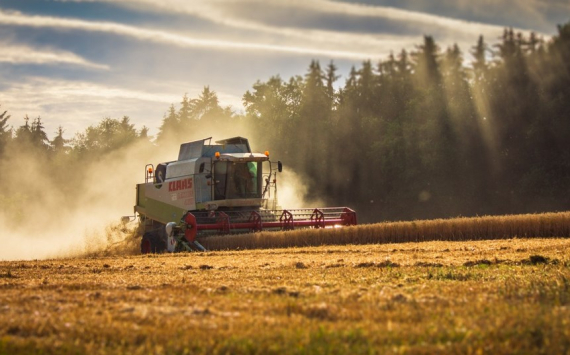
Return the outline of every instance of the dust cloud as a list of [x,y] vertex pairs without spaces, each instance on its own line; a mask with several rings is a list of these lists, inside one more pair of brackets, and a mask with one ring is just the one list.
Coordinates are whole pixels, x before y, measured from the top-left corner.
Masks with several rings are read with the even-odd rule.
[[28,152],[11,152],[0,164],[4,191],[0,196],[3,200],[0,209],[0,240],[2,244],[0,251],[0,260],[39,259],[62,257],[70,257],[102,250],[131,235],[136,226],[119,226],[120,217],[133,214],[136,182],[144,181],[144,165],[153,162],[162,152],[143,142],[110,154],[99,160],[88,158],[79,163],[48,163]]
[[[140,240],[137,233],[138,221],[124,225],[120,223],[121,216],[134,215],[136,184],[145,181],[145,164],[176,160],[180,143],[206,138],[197,134],[188,135],[183,141],[170,140],[158,146],[143,139],[125,148],[101,155],[88,154],[83,158],[72,160],[67,153],[57,158],[44,159],[34,152],[13,149],[6,151],[0,163],[0,181],[2,188],[0,192],[0,260],[24,260],[75,257],[81,256],[138,253]],[[307,202],[303,200],[305,186],[299,177],[285,165],[285,171],[277,175],[279,205],[289,208],[304,207],[315,201]],[[244,126],[236,128],[215,129],[216,135],[212,140],[238,136],[253,138],[249,130]],[[252,150],[259,152],[259,147],[250,139]]]
[[277,177],[278,191],[278,205],[283,209],[307,208],[324,207],[324,202],[320,200],[307,199],[308,188],[309,184],[304,182],[302,178],[285,165],[282,173],[278,173]]

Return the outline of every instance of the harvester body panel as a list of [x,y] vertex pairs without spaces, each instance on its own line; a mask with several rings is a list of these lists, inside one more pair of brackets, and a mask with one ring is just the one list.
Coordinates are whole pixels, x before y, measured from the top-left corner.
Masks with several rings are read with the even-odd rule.
[[[269,153],[252,153],[247,138],[235,137],[210,144],[211,138],[181,144],[177,160],[158,164],[155,169],[151,163],[145,167],[145,183],[137,184],[135,212],[144,223],[146,232],[141,243],[141,252],[151,252],[162,248],[162,242],[167,243],[176,232],[178,244],[183,246],[182,250],[205,250],[196,240],[198,234],[227,234],[233,232],[269,230],[288,230],[296,228],[328,228],[342,225],[347,226],[356,224],[356,213],[347,207],[334,208],[281,210],[277,205],[276,173],[281,171],[281,161],[274,167],[269,160]],[[176,247],[169,245],[168,251]],[[167,230],[166,234],[158,231]]]
[[138,184],[138,199],[135,208],[136,212],[163,224],[180,219],[187,210],[196,210],[196,202],[194,188],[194,176],[189,176],[171,180],[157,184],[152,182],[142,184]]
[[263,162],[270,160],[265,154],[251,152],[246,138],[236,137],[216,142],[221,144],[212,145],[206,144],[207,139],[181,144],[178,160],[158,164],[155,170],[147,171],[147,182],[137,185],[137,197],[135,212],[146,218],[165,224],[171,221],[179,221],[187,211],[201,211],[208,210],[245,208],[250,209],[258,209],[262,206]]

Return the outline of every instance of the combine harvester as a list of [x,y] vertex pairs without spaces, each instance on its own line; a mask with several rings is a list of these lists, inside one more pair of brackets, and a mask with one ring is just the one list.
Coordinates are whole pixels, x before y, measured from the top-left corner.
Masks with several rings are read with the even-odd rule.
[[141,253],[154,253],[197,250],[206,251],[197,239],[210,235],[220,235],[268,230],[291,230],[295,228],[318,228],[357,225],[356,213],[347,207],[333,208],[292,209],[282,210],[277,205],[277,173],[282,171],[282,162],[272,163],[269,159],[269,153],[252,153],[247,138],[235,137],[211,143],[211,138],[181,144],[178,160],[159,164],[155,167],[148,163],[145,168],[145,183],[137,184],[135,212],[144,228],[141,246]]

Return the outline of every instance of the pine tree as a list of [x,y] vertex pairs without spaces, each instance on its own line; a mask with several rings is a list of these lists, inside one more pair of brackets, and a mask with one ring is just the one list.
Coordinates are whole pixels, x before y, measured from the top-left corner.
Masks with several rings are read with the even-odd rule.
[[15,133],[15,140],[17,144],[21,147],[28,145],[32,143],[32,129],[29,123],[30,118],[26,115],[24,119],[25,124],[19,127],[18,128]]
[[143,126],[140,130],[138,135],[139,139],[144,140],[149,140],[148,131],[149,133],[149,128],[143,125]]
[[[162,123],[159,129],[159,132],[157,136],[157,140],[159,143],[178,136],[180,124],[178,116],[175,109],[174,104],[171,104],[168,111],[168,114],[164,116]],[[187,125],[190,123],[188,122],[185,124]]]
[[0,157],[1,157],[7,144],[12,140],[12,129],[8,127],[7,123],[10,116],[11,115],[7,115],[7,111],[4,111],[4,112],[0,114]]
[[326,76],[326,90],[327,94],[330,104],[331,109],[335,109],[336,101],[336,97],[335,93],[334,84],[340,76],[336,74],[337,68],[334,64],[332,60],[327,67]]
[[117,134],[119,140],[123,143],[121,144],[127,145],[134,141],[138,137],[137,132],[133,124],[130,123],[130,119],[128,116],[124,116],[121,120],[119,125]]
[[[326,174],[325,161],[319,157],[328,151],[328,139],[331,129],[331,107],[325,83],[326,79],[318,61],[312,61],[304,78],[302,92],[299,115],[294,122],[296,141],[295,143],[291,142],[291,152],[294,148],[293,144],[305,147],[305,151],[296,150],[296,161],[301,165],[303,170],[307,176],[317,176],[321,174]],[[315,182],[311,185],[310,192],[312,198],[323,193],[318,189],[323,187],[324,180],[320,185]]]
[[[192,124],[191,120],[196,119],[193,113],[194,107],[194,103],[188,97],[186,92],[182,99],[180,108],[177,114],[177,119],[170,121],[173,129],[177,130],[181,128],[183,129],[187,127]],[[178,127],[173,123],[178,122]],[[169,111],[169,118],[172,117]]]
[[210,89],[209,86],[205,86],[200,94],[198,99],[192,100],[192,115],[195,119],[200,120],[206,117],[210,117],[218,113],[220,109],[219,102],[216,92]]
[[31,132],[32,144],[36,147],[47,151],[50,142],[46,133],[42,122],[41,121],[41,117],[38,116],[33,122],[31,128]]
[[68,152],[70,148],[67,145],[70,141],[64,138],[63,137],[63,133],[65,132],[62,126],[59,126],[56,132],[55,131],[56,136],[54,138],[50,143],[52,149],[55,154],[59,154],[66,153]]
[[424,43],[416,48],[418,49],[413,55],[415,67],[415,76],[418,86],[428,88],[435,87],[439,87],[441,81],[441,77],[439,65],[439,49],[432,36],[424,36]]

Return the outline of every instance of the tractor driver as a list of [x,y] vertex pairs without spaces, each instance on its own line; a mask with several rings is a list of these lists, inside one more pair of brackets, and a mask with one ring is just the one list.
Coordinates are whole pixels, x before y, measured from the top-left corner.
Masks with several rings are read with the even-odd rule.
[[255,162],[250,162],[246,163],[235,163],[235,174],[236,190],[239,196],[244,197],[249,197],[256,194],[257,180],[257,168]]
[[250,176],[250,192],[253,196],[257,194],[257,163],[255,162],[248,162],[247,164]]

